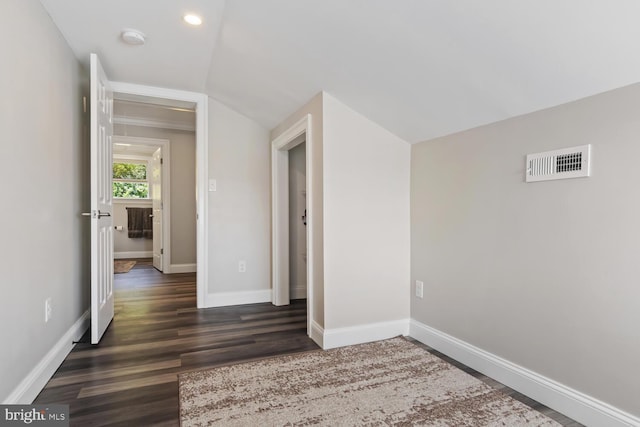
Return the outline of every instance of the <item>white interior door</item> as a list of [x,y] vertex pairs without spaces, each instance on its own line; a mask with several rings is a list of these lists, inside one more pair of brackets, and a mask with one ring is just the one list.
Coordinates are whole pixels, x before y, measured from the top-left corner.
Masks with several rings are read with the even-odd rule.
[[152,200],[153,220],[153,266],[160,271],[163,271],[163,211],[162,188],[162,148],[158,148],[154,153],[149,164],[151,193]]
[[113,93],[110,88],[109,82],[96,55],[91,53],[90,60],[90,74],[91,96],[90,100],[91,122],[91,210],[90,214],[91,218],[91,343],[98,344],[114,315],[113,270],[113,227],[112,208],[113,204],[112,173],[112,138],[113,132],[112,117]]

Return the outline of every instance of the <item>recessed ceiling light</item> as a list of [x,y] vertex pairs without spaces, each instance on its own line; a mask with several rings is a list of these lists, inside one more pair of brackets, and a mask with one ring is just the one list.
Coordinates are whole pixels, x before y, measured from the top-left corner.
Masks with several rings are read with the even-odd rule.
[[202,24],[202,20],[198,15],[192,14],[188,14],[183,17],[184,21],[191,25],[196,26],[200,25]]

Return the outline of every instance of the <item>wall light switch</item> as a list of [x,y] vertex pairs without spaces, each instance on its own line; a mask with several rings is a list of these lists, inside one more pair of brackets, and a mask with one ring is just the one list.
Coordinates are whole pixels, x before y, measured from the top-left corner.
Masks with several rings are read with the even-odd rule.
[[50,297],[45,300],[45,323],[46,323],[51,319],[52,315],[52,301],[51,297]]
[[422,281],[418,281],[418,279],[415,283],[415,293],[416,297],[421,298],[423,298],[423,292],[424,284]]
[[217,191],[217,184],[216,179],[210,179],[209,182],[209,190],[210,192],[214,192]]

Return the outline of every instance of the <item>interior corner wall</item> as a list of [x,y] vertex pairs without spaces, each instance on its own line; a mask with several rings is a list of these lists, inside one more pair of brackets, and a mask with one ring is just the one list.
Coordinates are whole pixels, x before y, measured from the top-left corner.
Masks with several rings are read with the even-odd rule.
[[271,131],[270,141],[272,141],[308,114],[311,114],[311,134],[312,142],[305,147],[311,163],[311,169],[305,172],[312,175],[312,189],[307,189],[307,194],[312,194],[313,200],[307,200],[314,206],[312,227],[309,231],[313,247],[312,259],[308,258],[306,262],[313,262],[313,321],[318,327],[323,328],[325,319],[324,310],[324,266],[323,239],[323,142],[323,95],[322,91]]
[[196,162],[195,145],[195,133],[191,131],[186,131],[129,125],[117,124],[113,127],[115,135],[169,140],[170,160],[170,191],[171,265],[197,264],[196,220],[196,179],[195,166]]
[[[412,146],[411,185],[412,279],[424,281],[424,299],[411,298],[411,318],[634,415],[640,416],[638,365],[640,358],[640,290],[639,281],[640,204],[637,160],[640,156],[640,83],[625,88]],[[591,143],[592,147],[592,177],[531,183],[524,183],[526,154]]]
[[[208,211],[209,218],[208,253],[209,272],[208,299],[214,303],[224,294],[244,293],[250,295],[270,295],[271,283],[271,244],[270,155],[269,132],[259,124],[210,98],[208,107],[209,115],[209,179],[216,179],[216,191],[210,192]],[[246,272],[239,273],[240,260],[246,261]],[[263,301],[271,301],[269,296]]]
[[[0,84],[0,127],[3,136],[0,148],[3,207],[0,211],[0,222],[5,225],[0,248],[0,270],[2,274],[2,297],[0,301],[0,341],[3,349],[0,353],[0,400],[4,402],[89,308],[90,258],[89,221],[79,214],[89,208],[89,151],[86,116],[82,111],[82,97],[87,94],[86,73],[38,0],[8,0],[0,2],[0,49],[3,57]],[[52,318],[45,324],[44,309],[46,297],[52,300]]]
[[325,92],[323,106],[324,128],[324,257],[325,331],[409,319],[410,239],[410,186],[410,144],[348,107]]

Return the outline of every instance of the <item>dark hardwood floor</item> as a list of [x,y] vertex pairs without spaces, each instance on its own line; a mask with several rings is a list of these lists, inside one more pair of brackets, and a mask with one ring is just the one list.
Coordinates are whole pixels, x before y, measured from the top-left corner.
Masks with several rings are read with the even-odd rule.
[[[140,260],[128,274],[115,274],[115,317],[98,346],[79,343],[68,356],[34,403],[58,403],[70,405],[71,426],[118,426],[179,425],[177,375],[182,372],[197,370],[281,354],[314,350],[319,348],[306,334],[306,301],[293,301],[290,306],[276,307],[269,303],[230,307],[196,310],[195,274],[180,274],[164,275],[153,268],[148,260]],[[81,341],[89,342],[89,336],[85,335]]]
[[[196,310],[195,274],[180,274],[164,275],[153,268],[149,260],[139,260],[129,273],[115,275],[115,318],[98,346],[81,343],[74,348],[34,402],[38,404],[57,403],[69,405],[72,426],[116,426],[179,425],[178,390],[177,374],[184,372],[198,370],[287,353],[302,352],[318,349],[317,345],[306,335],[306,301],[293,301],[290,306],[276,307],[269,303]],[[576,427],[580,424],[437,352],[416,342],[435,354],[566,426]],[[81,341],[88,342],[90,337],[86,334]]]

